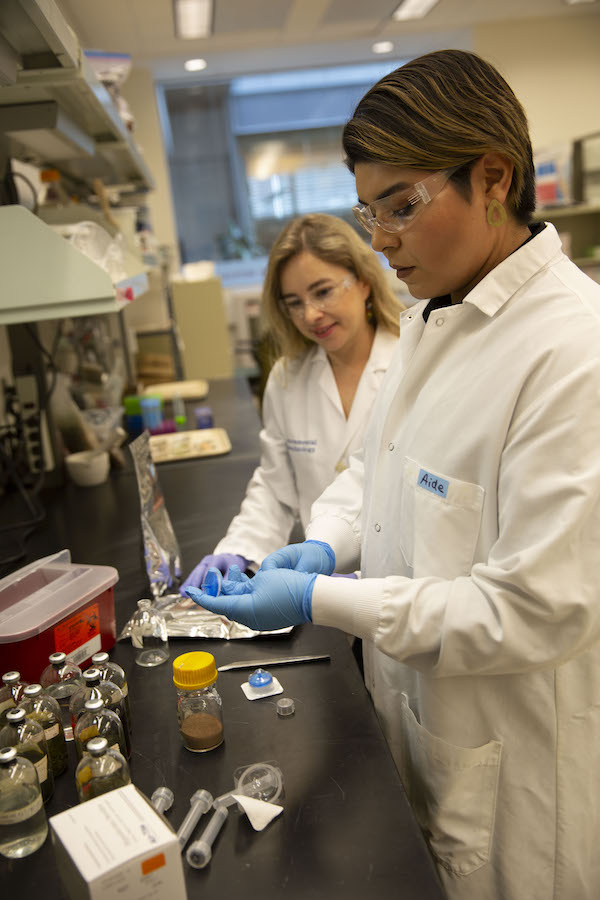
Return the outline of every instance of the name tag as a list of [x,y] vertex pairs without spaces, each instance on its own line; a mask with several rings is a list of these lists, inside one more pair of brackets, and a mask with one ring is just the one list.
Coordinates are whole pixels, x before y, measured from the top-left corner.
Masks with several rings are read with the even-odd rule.
[[420,469],[417,482],[419,486],[439,496],[447,497],[449,482],[434,474],[423,469]]

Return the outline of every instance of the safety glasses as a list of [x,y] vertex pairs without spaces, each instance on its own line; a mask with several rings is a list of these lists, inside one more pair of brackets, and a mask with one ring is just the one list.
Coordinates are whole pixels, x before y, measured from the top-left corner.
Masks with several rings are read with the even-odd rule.
[[326,282],[308,291],[305,299],[295,296],[282,298],[280,302],[283,309],[292,320],[304,320],[306,315],[307,304],[320,311],[326,310],[334,306],[341,296],[353,283],[353,278],[347,277],[337,282]]
[[399,191],[375,201],[371,204],[364,206],[355,205],[352,210],[356,219],[367,232],[372,233],[376,225],[389,233],[399,233],[409,227],[426,205],[431,202],[442,189],[449,178],[460,166],[436,172],[430,176],[406,189]]

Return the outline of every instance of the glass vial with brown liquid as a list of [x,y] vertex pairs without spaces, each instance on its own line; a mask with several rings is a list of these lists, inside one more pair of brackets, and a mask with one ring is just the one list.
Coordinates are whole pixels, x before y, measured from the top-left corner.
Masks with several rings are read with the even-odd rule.
[[173,679],[177,692],[177,712],[180,731],[184,746],[192,752],[206,752],[219,746],[223,741],[222,701],[216,688],[217,674],[214,657],[208,653],[201,650],[180,655],[173,661]]

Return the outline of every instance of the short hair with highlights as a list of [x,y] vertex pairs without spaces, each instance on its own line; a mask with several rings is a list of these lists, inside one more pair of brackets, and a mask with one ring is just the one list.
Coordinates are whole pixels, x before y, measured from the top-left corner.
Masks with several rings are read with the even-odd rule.
[[497,152],[512,162],[514,169],[507,200],[508,210],[520,224],[528,224],[535,208],[535,172],[527,118],[523,108],[508,84],[493,65],[471,52],[450,49],[432,52],[417,58],[386,75],[370,89],[360,101],[343,131],[343,145],[347,165],[353,173],[356,163],[371,162],[405,168],[440,170],[460,166],[450,179],[470,200],[470,169],[475,160],[489,152]]
[[385,271],[376,255],[367,244],[347,222],[334,216],[320,213],[313,213],[291,220],[280,232],[272,247],[263,288],[262,303],[262,320],[263,330],[275,345],[275,356],[281,355],[289,359],[300,357],[314,343],[301,334],[283,310],[281,304],[281,271],[285,264],[302,252],[308,252],[325,262],[345,268],[359,280],[370,286],[370,312],[376,325],[384,328],[397,335],[399,331],[399,315],[403,307],[388,283]]

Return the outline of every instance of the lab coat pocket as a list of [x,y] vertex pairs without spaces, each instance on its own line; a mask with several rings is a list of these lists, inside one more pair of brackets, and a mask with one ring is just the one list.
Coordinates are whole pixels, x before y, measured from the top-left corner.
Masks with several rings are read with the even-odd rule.
[[463,748],[448,743],[436,737],[420,725],[410,707],[407,696],[402,694],[402,729],[401,776],[413,811],[436,859],[449,871],[458,875],[468,875],[485,864],[489,859],[493,834],[502,743],[493,740],[478,748]]
[[403,464],[399,539],[402,553],[413,578],[429,576],[451,579],[470,574],[481,523],[485,489],[480,485],[459,480],[406,457]]

